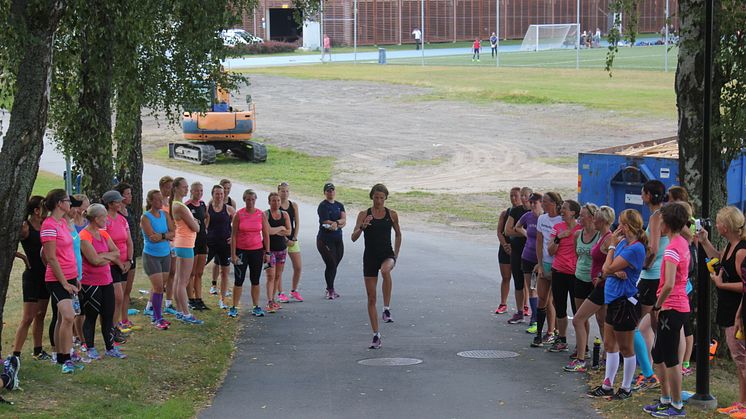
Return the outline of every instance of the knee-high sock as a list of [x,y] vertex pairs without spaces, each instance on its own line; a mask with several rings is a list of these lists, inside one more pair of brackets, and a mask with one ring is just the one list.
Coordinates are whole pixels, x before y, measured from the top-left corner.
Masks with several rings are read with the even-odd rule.
[[639,330],[636,330],[634,337],[634,347],[637,363],[640,367],[642,372],[645,377],[649,377],[653,375],[654,372],[650,361],[650,357],[645,340]]
[[634,373],[636,368],[635,359],[635,355],[628,357],[624,357],[623,376],[623,380],[621,386],[624,390],[631,390],[631,384],[634,377]]
[[538,301],[538,297],[529,297],[529,303],[531,311],[531,322],[537,322],[537,313]]
[[543,329],[544,324],[546,319],[546,308],[538,308],[537,321],[537,335],[540,339],[542,337]]
[[606,352],[606,370],[605,379],[602,385],[606,388],[613,388],[614,379],[619,367],[619,352]]
[[152,293],[153,313],[153,318],[157,321],[162,319],[162,307],[163,293]]

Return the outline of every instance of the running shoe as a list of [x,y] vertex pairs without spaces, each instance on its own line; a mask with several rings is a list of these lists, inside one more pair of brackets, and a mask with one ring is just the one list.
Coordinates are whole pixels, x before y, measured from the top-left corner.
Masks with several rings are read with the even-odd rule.
[[169,305],[162,311],[166,314],[172,315],[176,315],[178,312],[173,305]]
[[634,391],[643,391],[641,390],[656,388],[660,386],[660,382],[657,376],[654,374],[651,376],[646,378],[643,374],[638,375],[638,376],[633,384],[632,389]]
[[275,308],[273,303],[272,302],[268,302],[264,310],[268,313],[274,313],[276,312],[276,308]]
[[332,287],[331,292],[332,299],[335,299],[340,298],[340,295],[336,292],[334,288],[333,289]]
[[298,291],[291,291],[290,295],[292,300],[296,302],[302,302],[304,301],[301,295]]
[[96,348],[94,347],[95,348],[90,348],[87,352],[88,358],[94,360],[99,360],[100,358],[100,356]]
[[548,351],[556,353],[557,352],[567,352],[568,350],[568,346],[566,342],[559,338],[555,339]]
[[167,325],[167,326],[171,326],[169,325],[173,324],[169,321],[163,318],[159,321]]
[[688,368],[682,367],[682,375],[684,376],[688,376],[692,375],[693,371],[693,369],[692,368]]
[[735,412],[730,414],[729,417],[735,419],[746,419],[746,405],[741,409]]
[[238,311],[236,307],[235,306],[230,308],[227,315],[230,317],[235,318],[238,316]]
[[33,359],[42,361],[45,360],[49,360],[51,359],[51,355],[42,350],[39,354],[37,354],[33,355]]
[[664,410],[658,410],[650,413],[654,417],[685,417],[686,415],[684,408],[678,409],[671,405],[667,405],[667,408]]
[[532,347],[539,348],[544,346],[544,342],[543,341],[540,337],[536,336],[535,336],[531,344],[529,345]]
[[655,399],[652,404],[643,406],[643,411],[650,414],[654,412],[667,410],[670,405],[671,404],[665,403],[661,403],[659,399]]
[[277,299],[278,299],[280,303],[289,303],[290,301],[286,294],[281,292],[277,295]]
[[188,304],[188,308],[191,310],[198,310],[198,306],[196,304],[194,299],[189,299]]
[[524,305],[523,312],[524,317],[530,317],[531,315],[531,314],[530,310],[528,306]]
[[193,314],[191,314],[183,316],[181,320],[186,323],[191,324],[197,325],[201,325],[205,322],[202,320],[197,319]]
[[283,309],[282,305],[275,301],[274,300],[273,304],[276,310],[280,310]]
[[508,310],[508,308],[506,304],[500,304],[496,310],[495,309],[495,314],[503,314],[507,312]]
[[531,322],[529,327],[526,329],[526,333],[532,334],[536,334],[537,330],[538,327],[537,322]]
[[216,287],[214,285],[210,287],[209,293],[212,295],[218,295],[218,291]]
[[523,315],[520,313],[516,312],[511,318],[507,320],[507,323],[510,324],[515,324],[522,323],[524,322]]
[[164,320],[159,320],[161,321],[153,322],[153,326],[157,329],[162,330],[166,330],[170,327],[169,326]]
[[571,372],[586,372],[587,370],[586,364],[585,360],[583,360],[573,359],[569,364],[564,367],[564,371]]
[[601,385],[599,385],[592,390],[587,393],[588,396],[593,397],[604,397],[606,398],[611,397],[615,394],[612,388],[606,389]]
[[717,412],[721,414],[728,415],[732,415],[730,414],[735,413],[744,408],[744,405],[739,402],[736,402],[729,406],[717,409]]
[[230,289],[225,292],[225,297],[229,297],[233,295],[231,290]]
[[225,310],[229,308],[229,306],[224,303],[222,299],[219,302],[219,308],[223,310]]
[[254,306],[252,310],[252,315],[256,316],[257,317],[263,317],[266,315],[260,306]]
[[553,344],[557,338],[558,336],[555,331],[555,333],[550,333],[544,334],[543,338],[542,338],[544,343],[549,344]]
[[127,321],[123,323],[129,329],[133,331],[141,330],[143,328],[140,326],[136,325],[129,320],[127,320]]
[[74,373],[75,369],[76,369],[75,366],[72,361],[68,360],[63,364],[61,369],[63,374],[69,374]]
[[324,297],[329,300],[332,300],[333,298],[332,294],[330,289],[326,289],[325,292]]
[[115,327],[113,330],[113,339],[115,343],[117,343],[121,344],[126,343],[127,340],[125,336],[122,335],[121,331],[119,331],[119,329]]
[[376,334],[373,337],[371,345],[370,344],[369,349],[380,349],[382,342],[381,344],[381,339],[380,335]]
[[87,352],[88,348],[87,349],[87,344],[83,343],[80,348],[81,350],[81,352]]
[[624,390],[624,389],[620,387],[617,391],[611,398],[611,400],[624,400],[628,399],[632,397],[632,391],[631,389],[627,390]]
[[392,323],[393,321],[391,314],[389,309],[384,309],[382,315],[382,320],[386,323]]
[[196,300],[200,308],[200,310],[211,310],[204,302],[201,298]]
[[114,347],[110,350],[107,350],[105,353],[106,356],[120,359],[124,359],[127,358],[127,355],[121,352],[118,347]]
[[152,317],[154,314],[154,312],[152,308],[147,308],[142,311],[143,315]]
[[20,383],[18,377],[18,372],[20,368],[20,357],[11,355],[6,358],[4,362],[3,367],[4,373],[8,375],[10,379],[5,385],[5,389],[10,390],[18,390]]

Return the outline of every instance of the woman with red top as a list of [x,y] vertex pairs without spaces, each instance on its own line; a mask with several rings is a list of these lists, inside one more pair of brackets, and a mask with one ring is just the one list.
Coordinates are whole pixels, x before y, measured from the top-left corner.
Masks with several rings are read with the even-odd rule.
[[[128,312],[131,300],[130,296],[134,281],[136,269],[136,259],[133,251],[133,256],[131,259],[131,265],[126,275],[126,281],[122,284],[123,294],[123,298],[120,310],[121,322],[124,327],[130,329],[140,329],[132,323],[128,317]],[[122,195],[123,199],[120,206],[119,214],[127,220],[130,236],[138,230],[136,221],[131,207],[133,198],[132,191],[132,186],[124,182],[120,182],[113,188]]]
[[188,304],[187,288],[194,263],[194,246],[200,226],[193,216],[189,208],[182,201],[189,191],[189,186],[186,180],[180,176],[174,180],[170,198],[170,213],[175,225],[175,236],[173,241],[175,257],[174,296],[177,313],[177,319],[189,324],[202,325],[203,321],[195,318],[190,312]]
[[567,330],[567,302],[569,294],[573,314],[576,310],[574,299],[575,274],[577,261],[577,255],[575,251],[575,233],[583,228],[577,222],[577,218],[580,212],[580,206],[575,200],[565,200],[559,210],[563,221],[555,225],[550,237],[548,252],[554,257],[551,269],[553,302],[555,309],[559,335],[550,348],[549,352],[563,352],[568,350],[566,334]]
[[106,222],[106,230],[109,235],[119,250],[119,258],[122,263],[118,264],[114,263],[110,265],[115,297],[114,326],[114,332],[115,340],[119,342],[124,342],[124,333],[130,331],[119,321],[123,304],[124,289],[127,279],[127,274],[131,267],[134,249],[133,243],[129,229],[129,224],[126,218],[120,214],[123,198],[118,191],[112,190],[103,194],[102,199],[102,203],[106,207],[108,214]]
[[480,54],[481,44],[479,38],[476,38],[473,44],[473,52],[472,61],[476,61],[478,62],[480,58]]
[[661,233],[668,236],[668,244],[664,252],[661,267],[661,278],[657,292],[657,299],[650,313],[651,324],[656,332],[655,342],[651,352],[656,373],[661,382],[661,395],[660,402],[650,406],[646,406],[644,410],[658,417],[685,416],[681,391],[682,374],[679,357],[679,341],[683,326],[690,314],[690,308],[686,290],[690,259],[689,242],[679,234],[690,217],[690,210],[682,203],[669,203],[660,208],[661,220]]
[[119,250],[105,229],[107,221],[107,210],[103,205],[93,204],[87,209],[86,218],[89,223],[80,233],[81,240],[82,266],[81,310],[85,315],[85,320],[83,326],[83,334],[87,348],[88,357],[92,359],[100,359],[94,340],[96,319],[101,315],[101,330],[105,345],[107,356],[123,359],[127,356],[123,354],[114,345],[112,337],[113,319],[115,307],[115,296],[111,273],[110,264],[114,263],[121,267],[123,264],[120,259]]
[[80,284],[77,279],[78,275],[76,258],[73,246],[73,240],[64,216],[70,209],[71,199],[63,189],[54,189],[49,192],[44,201],[44,208],[51,213],[44,221],[41,226],[40,236],[43,248],[43,255],[47,262],[45,277],[46,285],[52,299],[56,302],[58,313],[55,331],[55,340],[57,352],[57,363],[62,365],[62,373],[72,373],[76,369],[70,358],[72,343],[72,332],[75,313],[72,303],[72,296],[80,291]]
[[253,307],[252,314],[258,317],[264,317],[264,312],[259,304],[260,290],[259,286],[262,270],[262,263],[270,263],[269,223],[266,214],[255,207],[256,199],[256,194],[252,189],[247,189],[242,196],[246,207],[239,210],[233,218],[231,237],[231,259],[234,265],[234,271],[235,275],[232,307],[229,309],[228,316],[235,318],[238,314],[238,307],[247,270],[248,268],[251,287],[251,295]]

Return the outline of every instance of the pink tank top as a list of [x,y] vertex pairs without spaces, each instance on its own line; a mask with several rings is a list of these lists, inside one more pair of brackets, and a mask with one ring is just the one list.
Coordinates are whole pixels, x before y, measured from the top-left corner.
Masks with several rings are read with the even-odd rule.
[[[192,231],[184,220],[178,220],[174,219],[175,225],[175,237],[173,243],[174,247],[179,248],[193,248],[196,240],[197,232]],[[173,201],[173,206],[180,205],[187,209],[187,212],[191,218],[191,212],[185,204],[179,201]]]
[[263,249],[262,223],[263,212],[256,208],[252,214],[248,213],[244,207],[235,214],[239,219],[239,228],[237,234],[236,246],[238,249],[249,250]]
[[601,245],[612,232],[608,231],[604,236],[600,237],[597,243],[592,247],[591,252],[592,261],[591,270],[591,276],[592,280],[595,280],[601,272],[604,263],[606,259],[606,255],[601,250]]

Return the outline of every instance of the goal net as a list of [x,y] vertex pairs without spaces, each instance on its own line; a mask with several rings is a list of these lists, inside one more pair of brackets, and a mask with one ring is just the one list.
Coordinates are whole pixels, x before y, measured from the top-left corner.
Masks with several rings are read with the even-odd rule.
[[566,48],[575,49],[577,42],[577,24],[572,23],[570,24],[540,24],[530,25],[524,37],[521,47],[521,51],[535,51]]

